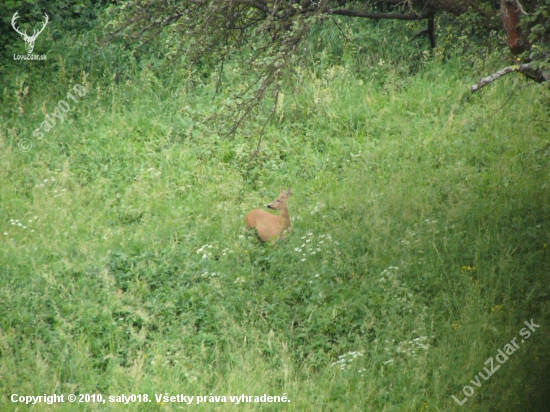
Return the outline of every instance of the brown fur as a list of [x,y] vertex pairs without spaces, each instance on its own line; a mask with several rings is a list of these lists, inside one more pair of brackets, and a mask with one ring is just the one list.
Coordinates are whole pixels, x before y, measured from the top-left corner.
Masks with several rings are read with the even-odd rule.
[[268,208],[281,211],[279,215],[275,215],[259,209],[254,209],[246,215],[246,224],[247,228],[256,228],[259,238],[264,242],[269,240],[274,241],[274,240],[282,237],[283,231],[291,225],[288,208],[288,198],[291,194],[291,190],[290,188],[286,191],[281,188],[280,196],[267,206]]

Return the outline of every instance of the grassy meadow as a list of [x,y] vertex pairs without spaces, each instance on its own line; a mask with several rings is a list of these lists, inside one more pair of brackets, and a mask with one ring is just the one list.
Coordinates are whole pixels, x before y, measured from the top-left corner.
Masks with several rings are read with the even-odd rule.
[[[296,88],[281,95],[276,111],[266,125],[257,157],[249,161],[270,108],[254,123],[246,125],[229,138],[211,117],[240,82],[239,67],[229,68],[215,100],[216,80],[182,72],[162,76],[151,66],[135,64],[123,77],[114,72],[78,69],[80,62],[51,55],[46,66],[56,69],[43,77],[19,74],[3,86],[0,132],[0,411],[172,411],[188,409],[204,411],[546,411],[550,403],[550,229],[549,200],[550,156],[549,89],[510,74],[472,96],[467,89],[480,75],[458,57],[445,61],[428,61],[408,76],[381,59],[359,71],[344,62],[296,70]],[[286,240],[264,245],[243,225],[246,212],[271,202],[282,188],[293,187],[290,200],[291,230]],[[27,406],[10,401],[12,395],[56,394],[148,394],[151,403],[64,403]],[[490,378],[473,385],[478,373],[515,337],[519,347]],[[32,134],[64,98],[71,109],[43,136]],[[286,396],[290,402],[234,404],[229,395]],[[157,400],[155,394],[204,396],[200,405]],[[520,332],[531,321],[541,326],[522,342]],[[74,88],[77,83],[86,89],[81,97]],[[467,385],[475,392],[467,397],[462,390]],[[70,91],[78,102],[66,99]]]

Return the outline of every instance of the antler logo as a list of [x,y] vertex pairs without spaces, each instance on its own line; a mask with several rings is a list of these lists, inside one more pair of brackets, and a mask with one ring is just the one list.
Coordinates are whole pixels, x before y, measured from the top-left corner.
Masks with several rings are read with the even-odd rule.
[[26,31],[22,32],[16,27],[16,21],[19,17],[18,15],[18,11],[16,11],[12,19],[12,26],[17,33],[22,36],[23,39],[26,43],[25,47],[28,55],[30,55],[33,51],[36,39],[39,35],[45,28],[49,20],[48,14],[44,13],[45,18],[45,22],[44,22],[42,27],[37,33],[35,29],[32,36],[27,36]]

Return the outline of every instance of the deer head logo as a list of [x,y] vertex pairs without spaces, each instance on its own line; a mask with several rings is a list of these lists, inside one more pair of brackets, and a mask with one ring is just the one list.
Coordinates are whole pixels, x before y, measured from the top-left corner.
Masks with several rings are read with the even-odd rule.
[[27,54],[31,54],[33,51],[36,39],[46,26],[49,20],[48,14],[44,13],[45,18],[45,22],[44,22],[42,27],[37,33],[35,29],[32,36],[27,36],[26,31],[22,32],[16,27],[16,21],[19,17],[18,15],[18,11],[12,16],[12,26],[17,33],[22,36],[23,39],[26,43],[25,47],[27,52]]

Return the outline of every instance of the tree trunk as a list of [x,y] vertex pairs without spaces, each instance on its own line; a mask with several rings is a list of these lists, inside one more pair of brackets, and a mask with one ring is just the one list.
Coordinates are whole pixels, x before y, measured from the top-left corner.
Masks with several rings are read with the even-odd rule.
[[513,55],[517,55],[520,54],[528,48],[527,41],[522,35],[520,28],[518,27],[520,10],[519,8],[514,0],[501,0],[500,6],[504,28],[507,34],[507,43]]

